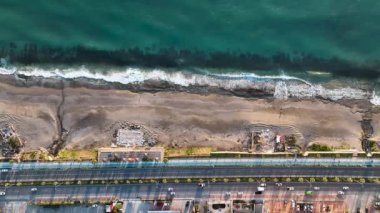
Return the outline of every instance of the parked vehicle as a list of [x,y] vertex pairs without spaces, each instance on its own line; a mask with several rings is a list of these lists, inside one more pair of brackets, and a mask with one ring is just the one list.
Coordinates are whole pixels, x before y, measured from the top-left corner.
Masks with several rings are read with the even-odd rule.
[[350,189],[349,188],[348,186],[343,186],[342,189],[346,191]]
[[313,191],[309,190],[306,190],[305,193],[305,195],[309,196],[313,195]]

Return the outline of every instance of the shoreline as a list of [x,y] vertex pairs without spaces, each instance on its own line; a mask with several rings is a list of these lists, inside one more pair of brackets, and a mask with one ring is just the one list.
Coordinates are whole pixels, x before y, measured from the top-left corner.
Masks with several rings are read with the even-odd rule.
[[[304,137],[303,146],[314,143],[326,143],[334,147],[345,146],[361,150],[360,139],[362,130],[360,122],[365,114],[370,120],[374,106],[367,100],[348,100],[332,101],[317,97],[313,99],[290,98],[286,100],[277,100],[267,91],[238,90],[233,91],[212,87],[200,87],[196,86],[184,87],[163,82],[148,82],[144,84],[126,85],[82,78],[69,80],[65,79],[49,79],[37,77],[28,77],[4,75],[0,75],[0,84],[3,93],[0,97],[0,112],[6,116],[0,117],[0,122],[15,120],[19,122],[17,128],[23,133],[22,138],[28,138],[26,148],[30,149],[47,148],[54,146],[52,142],[60,138],[57,123],[61,122],[64,129],[68,131],[65,142],[60,148],[77,149],[83,149],[110,145],[112,138],[112,131],[126,121],[142,125],[156,134],[160,145],[171,147],[211,146],[221,151],[235,151],[241,149],[246,137],[246,130],[262,124],[282,127],[283,131],[291,131],[286,129],[292,128]],[[62,121],[57,117],[58,105],[62,104]],[[22,104],[15,112],[8,108],[15,103]],[[33,127],[36,123],[40,122],[41,130]],[[38,137],[34,136],[41,133],[46,135]],[[64,94],[65,98],[63,105],[61,102]],[[329,128],[336,128],[336,133]]]

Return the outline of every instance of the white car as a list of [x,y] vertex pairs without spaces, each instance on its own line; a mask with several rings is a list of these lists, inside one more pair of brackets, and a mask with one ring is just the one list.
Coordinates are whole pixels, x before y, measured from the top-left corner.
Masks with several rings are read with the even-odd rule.
[[266,183],[262,183],[261,182],[260,187],[266,187]]
[[317,191],[320,190],[320,187],[315,186],[315,187],[312,188]]
[[338,191],[338,195],[343,195],[346,194],[342,191]]
[[173,192],[170,192],[171,197],[172,196],[175,196],[175,192],[171,191]]
[[204,188],[205,187],[205,183],[199,183],[199,187]]
[[277,186],[280,187],[282,186],[282,183],[276,183]]
[[0,196],[4,196],[6,194],[5,191],[0,191]]
[[294,187],[287,187],[287,190],[290,191],[294,191]]
[[32,193],[33,192],[37,191],[37,188],[31,188]]
[[350,189],[349,188],[348,186],[343,186],[342,189],[346,191]]
[[10,170],[8,169],[1,169],[1,172],[8,172]]
[[243,194],[243,192],[237,192],[238,197],[239,196],[242,196]]
[[225,192],[226,197],[227,196],[230,196],[231,194],[231,192]]
[[168,192],[172,192],[173,190],[172,186],[171,188],[170,186],[168,189]]

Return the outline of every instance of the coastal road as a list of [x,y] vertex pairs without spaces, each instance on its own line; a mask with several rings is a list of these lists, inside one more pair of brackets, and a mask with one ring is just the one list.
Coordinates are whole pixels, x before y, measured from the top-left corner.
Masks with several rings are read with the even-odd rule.
[[316,177],[333,177],[337,176],[344,177],[380,177],[380,167],[318,167],[296,166],[286,167],[282,166],[260,167],[243,167],[235,166],[233,167],[180,167],[176,168],[170,167],[140,168],[109,168],[87,169],[77,169],[23,170],[11,170],[0,173],[0,183],[9,182],[34,181],[57,181],[90,180],[114,180],[137,179],[164,178],[202,178],[225,177],[298,177],[304,176],[305,177],[311,176]]
[[[208,199],[223,200],[227,198],[243,198],[248,199],[257,198],[269,200],[284,199],[288,199],[295,194],[303,196],[304,191],[310,189],[314,186],[319,186],[320,190],[315,192],[312,197],[305,197],[301,199],[309,199],[314,201],[323,200],[339,200],[336,193],[341,190],[343,186],[349,186],[350,188],[345,195],[359,195],[364,196],[366,192],[372,196],[378,196],[380,193],[378,186],[374,184],[342,183],[315,183],[311,185],[308,183],[283,183],[283,187],[279,187],[272,183],[267,183],[266,190],[262,195],[256,195],[255,193],[258,183],[207,183],[204,188],[199,187],[196,183],[187,183],[185,184],[126,184],[122,185],[118,184],[114,185],[69,185],[47,186],[37,186],[37,191],[31,191],[32,186],[27,186],[0,188],[7,193],[0,197],[0,202],[19,201],[46,200],[60,199],[71,200],[83,200],[94,199],[98,200],[121,199],[164,199],[170,196],[167,188],[172,187],[175,192],[175,199]],[[290,192],[285,189],[289,186],[293,186],[295,190]],[[226,197],[225,192],[231,192],[230,196]],[[236,193],[242,192],[241,197]]]

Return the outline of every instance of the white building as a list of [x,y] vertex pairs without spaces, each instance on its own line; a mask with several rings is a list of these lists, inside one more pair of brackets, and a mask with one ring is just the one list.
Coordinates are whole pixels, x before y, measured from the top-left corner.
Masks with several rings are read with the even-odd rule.
[[116,141],[117,145],[122,146],[128,147],[143,146],[144,140],[144,134],[141,130],[137,129],[119,129],[117,135]]

